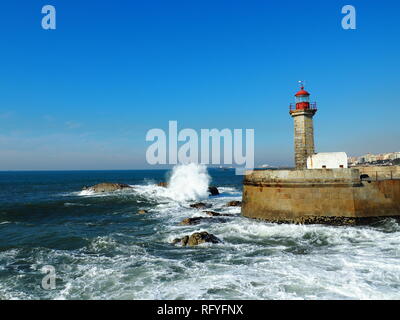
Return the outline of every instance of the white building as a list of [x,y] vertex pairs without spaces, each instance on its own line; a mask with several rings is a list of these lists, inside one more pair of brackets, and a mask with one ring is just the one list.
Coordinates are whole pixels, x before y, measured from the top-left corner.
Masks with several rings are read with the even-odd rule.
[[317,153],[312,155],[307,158],[307,169],[325,169],[323,168],[329,169],[348,168],[348,158],[346,152],[331,152],[329,153]]

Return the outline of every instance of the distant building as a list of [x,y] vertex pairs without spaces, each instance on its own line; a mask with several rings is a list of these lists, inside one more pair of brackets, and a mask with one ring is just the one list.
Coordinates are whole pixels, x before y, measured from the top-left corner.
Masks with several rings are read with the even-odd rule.
[[379,162],[384,165],[390,165],[391,162],[397,159],[400,159],[400,152],[393,152],[389,153],[379,154],[376,155],[368,153],[368,154],[358,157],[349,157],[348,160],[349,165],[353,166],[360,165],[366,165],[375,163]]

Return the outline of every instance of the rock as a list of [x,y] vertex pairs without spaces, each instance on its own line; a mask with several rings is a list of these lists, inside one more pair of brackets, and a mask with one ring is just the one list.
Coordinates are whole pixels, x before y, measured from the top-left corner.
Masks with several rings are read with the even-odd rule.
[[186,218],[179,224],[182,225],[195,225],[200,223],[204,221],[209,222],[226,222],[226,219],[218,219],[220,218],[215,219],[207,217],[196,217],[192,218]]
[[104,192],[111,192],[124,189],[129,189],[134,188],[126,184],[116,183],[102,183],[89,187],[84,187],[83,191],[84,190],[89,190],[97,193]]
[[218,189],[216,188],[218,187],[213,186],[209,186],[208,188],[208,192],[213,196],[219,195],[220,194]]
[[210,234],[207,232],[200,232],[198,233],[193,233],[189,238],[187,244],[190,246],[195,246],[204,243],[219,243],[222,241],[212,234]]
[[178,238],[173,240],[171,243],[176,244],[180,242],[182,246],[187,246],[185,245],[194,246],[204,243],[219,243],[222,241],[221,240],[212,234],[210,234],[207,232],[197,232],[199,233],[194,233],[190,236],[184,236],[184,237],[180,239]]
[[[192,218],[186,218],[179,224],[182,225],[195,225],[200,223],[204,221],[209,222],[218,222],[222,223],[227,222],[227,220],[222,218],[218,218],[200,217],[194,217]],[[218,216],[231,216],[229,215],[223,215],[219,214]]]
[[222,214],[217,212],[211,211],[202,211],[206,214],[210,216],[216,217],[221,216],[232,216],[229,214]]
[[161,182],[157,184],[157,186],[167,188],[168,187],[168,183],[166,182]]
[[138,209],[138,214],[144,214],[148,213],[148,211],[143,209],[139,210]]
[[195,217],[193,218],[186,218],[179,224],[182,225],[193,225],[201,223],[203,220],[208,219],[212,219],[210,218],[199,217]]
[[226,206],[229,207],[240,207],[242,203],[241,201],[231,201],[227,203]]
[[209,208],[212,206],[209,204],[205,204],[207,203],[198,202],[200,203],[191,204],[190,207],[193,208],[200,209]]
[[184,236],[181,240],[181,244],[184,246],[186,246],[189,240],[189,236]]

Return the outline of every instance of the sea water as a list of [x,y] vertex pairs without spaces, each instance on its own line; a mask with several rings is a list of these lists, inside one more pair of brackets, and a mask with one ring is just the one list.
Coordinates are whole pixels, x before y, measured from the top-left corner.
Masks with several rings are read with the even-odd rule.
[[[241,200],[242,176],[236,176],[234,170],[207,169],[201,166],[189,165],[175,168],[171,171],[162,170],[140,171],[0,172],[0,299],[400,299],[400,224],[392,219],[385,219],[372,225],[355,227],[340,227],[317,225],[270,224],[241,217],[239,207],[225,207],[230,200]],[[198,225],[184,226],[179,224],[184,218],[201,216],[208,217],[204,212],[189,207],[195,200],[212,204],[211,210],[232,215],[224,220],[206,221]],[[222,240],[220,244],[204,244],[197,247],[185,247],[171,244],[172,240],[199,231],[208,231]],[[116,182],[129,184],[135,188],[110,193],[98,194],[82,190],[83,185],[89,186],[102,182]],[[44,274],[41,269],[47,265],[53,266],[56,274],[56,289],[46,291],[41,285]],[[208,197],[207,185],[217,185],[220,196]],[[155,185],[162,181],[170,181],[169,187],[165,188]],[[148,210],[147,214],[137,214],[140,209]]]

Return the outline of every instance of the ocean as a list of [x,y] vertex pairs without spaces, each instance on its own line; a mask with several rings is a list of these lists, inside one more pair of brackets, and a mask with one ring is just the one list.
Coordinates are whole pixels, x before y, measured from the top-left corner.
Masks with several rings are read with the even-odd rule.
[[[236,176],[234,170],[207,169],[196,166],[180,166],[172,172],[165,170],[99,171],[0,172],[0,299],[400,299],[400,224],[391,218],[368,226],[336,226],[275,224],[247,219],[240,215],[240,207],[225,207],[230,200],[241,200],[242,176]],[[232,215],[223,220],[208,220],[196,225],[179,225],[182,220],[189,217],[208,216],[200,210],[189,207],[196,200],[212,204],[211,210]],[[222,239],[221,243],[187,247],[172,244],[173,239],[199,231],[206,231]],[[102,182],[117,182],[132,185],[132,189],[100,194],[81,190],[85,186],[90,186]],[[54,289],[47,290],[42,287],[44,265],[54,267],[56,277]],[[220,192],[219,196],[208,196],[207,185],[217,186]],[[158,187],[157,182],[170,181],[169,188]],[[147,214],[137,214],[140,209],[148,210]]]

